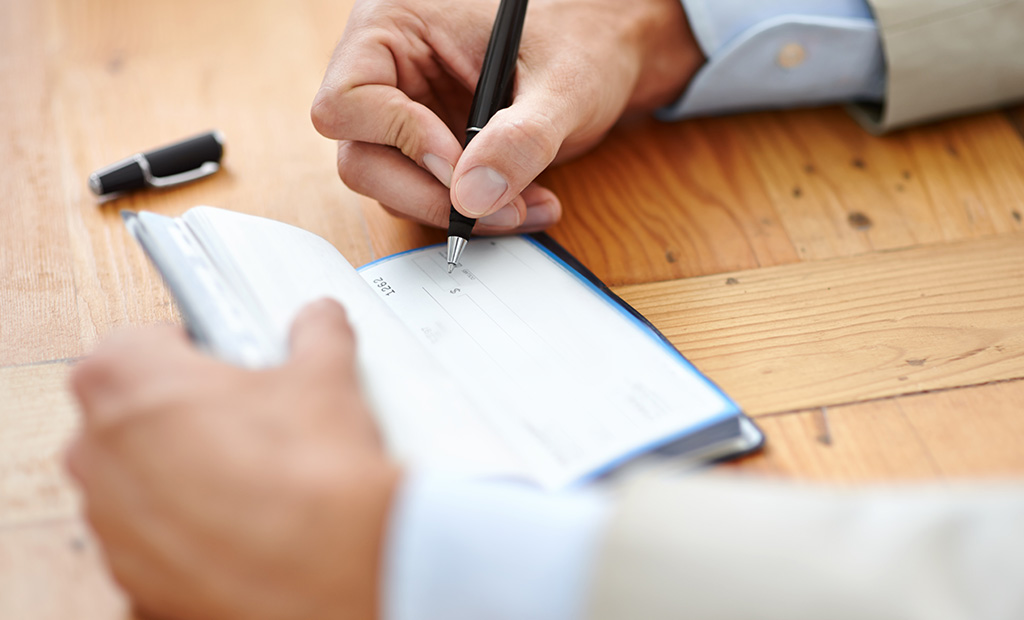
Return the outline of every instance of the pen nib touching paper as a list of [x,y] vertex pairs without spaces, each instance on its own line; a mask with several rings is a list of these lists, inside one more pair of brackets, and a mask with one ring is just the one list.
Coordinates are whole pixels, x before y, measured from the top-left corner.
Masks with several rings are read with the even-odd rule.
[[456,236],[449,236],[448,240],[446,258],[448,266],[447,269],[448,273],[450,274],[458,264],[458,261],[467,243],[466,239]]

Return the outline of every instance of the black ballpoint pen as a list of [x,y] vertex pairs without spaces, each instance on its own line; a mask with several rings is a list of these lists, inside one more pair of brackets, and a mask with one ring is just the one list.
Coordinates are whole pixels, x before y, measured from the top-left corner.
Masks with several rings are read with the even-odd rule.
[[[465,148],[497,111],[510,105],[519,46],[528,0],[501,0],[492,30],[471,106],[464,143]],[[477,220],[462,215],[452,205],[450,212],[447,246],[447,261],[449,274],[456,267]]]

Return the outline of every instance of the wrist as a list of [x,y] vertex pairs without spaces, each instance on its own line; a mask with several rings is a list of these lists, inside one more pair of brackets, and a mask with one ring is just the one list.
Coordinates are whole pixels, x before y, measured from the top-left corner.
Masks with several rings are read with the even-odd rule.
[[692,32],[681,0],[633,0],[634,15],[628,33],[632,48],[639,50],[639,73],[634,90],[627,105],[627,111],[649,112],[669,104],[680,96],[694,75],[706,60]]
[[391,516],[403,476],[403,472],[389,462],[372,476],[373,480],[365,488],[367,493],[363,505],[367,507],[369,516],[366,541],[368,554],[364,561],[356,564],[365,567],[365,573],[355,576],[356,586],[354,594],[366,603],[366,607],[359,611],[351,617],[382,618],[381,599],[383,574],[385,569],[385,553]]
[[[324,587],[305,601],[320,615],[359,619],[381,618],[381,582],[391,514],[403,473],[396,465],[376,455],[366,458],[355,454],[355,458],[336,459],[333,464],[322,463],[316,471],[310,472],[296,486],[305,487],[304,492],[311,497],[318,524],[299,537],[316,539],[317,548],[308,552],[307,557],[323,552],[315,572],[324,580],[317,585]],[[313,615],[307,610],[292,616]]]

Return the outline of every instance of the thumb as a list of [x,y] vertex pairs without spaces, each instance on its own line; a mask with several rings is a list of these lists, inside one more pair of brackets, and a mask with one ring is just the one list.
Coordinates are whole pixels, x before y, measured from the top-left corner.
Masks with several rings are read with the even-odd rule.
[[336,300],[326,298],[311,303],[300,311],[293,322],[290,335],[291,358],[288,365],[301,368],[303,372],[330,373],[336,380],[343,377],[354,377],[356,343],[354,333],[347,319],[345,310]]
[[[482,224],[490,224],[489,219],[500,219],[502,224],[514,215],[519,217],[519,227],[541,228],[556,223],[562,210],[555,195],[548,190],[538,191],[535,184],[529,192],[523,192],[555,158],[564,140],[571,130],[569,119],[550,114],[550,102],[542,98],[519,96],[512,106],[497,112],[467,146],[454,171],[451,195],[454,207],[469,217],[480,218]],[[521,193],[524,200],[515,200]]]

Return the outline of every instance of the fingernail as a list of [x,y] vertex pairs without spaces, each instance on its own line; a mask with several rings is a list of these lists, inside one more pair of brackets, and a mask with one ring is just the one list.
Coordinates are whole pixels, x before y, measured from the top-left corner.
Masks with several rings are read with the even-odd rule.
[[450,189],[452,179],[453,169],[452,165],[439,156],[429,153],[424,155],[423,160],[424,166],[441,182]]
[[526,212],[525,217],[521,225],[524,228],[545,228],[552,225],[557,222],[559,215],[559,209],[552,203],[546,201],[536,205],[528,205]]
[[482,224],[502,228],[513,228],[519,225],[519,211],[512,205],[510,204],[503,207],[497,211],[478,220]]
[[459,179],[456,189],[456,194],[462,206],[469,216],[479,217],[492,210],[495,206],[498,200],[508,188],[508,184],[499,173],[488,167],[481,166],[472,169]]

